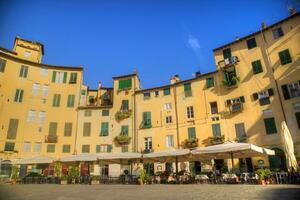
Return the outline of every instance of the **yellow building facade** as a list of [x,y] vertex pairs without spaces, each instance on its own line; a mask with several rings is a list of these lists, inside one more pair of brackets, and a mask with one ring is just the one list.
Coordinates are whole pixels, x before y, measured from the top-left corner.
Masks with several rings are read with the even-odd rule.
[[[95,90],[83,85],[83,67],[74,67],[49,65],[41,63],[44,52],[44,46],[37,42],[28,41],[17,37],[12,51],[0,47],[0,159],[9,160],[39,155],[48,155],[56,159],[73,154],[113,152],[141,152],[145,153],[175,148],[192,148],[222,143],[226,141],[234,141],[247,142],[276,150],[277,155],[269,158],[250,158],[236,160],[237,167],[250,169],[259,165],[271,166],[273,168],[285,168],[285,160],[280,135],[282,122],[286,121],[294,141],[296,156],[299,162],[300,156],[300,17],[299,12],[281,21],[269,26],[263,24],[261,30],[217,48],[213,50],[216,64],[216,71],[204,74],[196,72],[193,78],[181,81],[178,75],[171,77],[170,84],[142,90],[137,73],[113,77],[113,88],[104,87],[100,82]],[[168,166],[159,163],[149,167],[155,171]],[[197,170],[206,168],[204,163],[197,162],[192,164]],[[110,171],[120,171],[120,166],[113,166]],[[224,165],[223,161],[217,161],[219,166]]]

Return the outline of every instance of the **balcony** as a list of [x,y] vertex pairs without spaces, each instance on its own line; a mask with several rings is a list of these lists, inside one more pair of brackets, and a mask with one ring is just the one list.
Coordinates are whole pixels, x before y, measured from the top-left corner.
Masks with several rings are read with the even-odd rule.
[[230,113],[234,113],[239,112],[243,110],[243,104],[245,101],[244,96],[240,96],[242,97],[227,100],[226,103],[227,106],[229,107]]
[[218,62],[218,66],[221,68],[225,68],[228,67],[233,66],[239,62],[239,60],[237,56],[232,56],[232,57],[224,59],[224,60]]
[[119,122],[127,118],[131,117],[132,111],[133,110],[120,110],[115,114],[115,118],[117,122]]
[[238,83],[240,80],[240,79],[236,74],[235,68],[234,67],[229,69],[223,70],[224,76],[223,85],[227,87],[228,88],[236,87]]
[[198,139],[196,138],[194,139],[187,139],[182,142],[182,147],[186,149],[192,149],[198,147]]
[[224,143],[225,139],[225,136],[223,135],[219,136],[217,136],[209,137],[202,141],[202,143],[206,146],[210,146]]
[[131,137],[127,135],[123,135],[121,133],[118,137],[117,135],[114,140],[116,140],[114,141],[120,145],[126,145],[130,143],[131,139]]
[[52,136],[48,135],[46,136],[45,137],[45,143],[57,143],[58,137],[56,136]]

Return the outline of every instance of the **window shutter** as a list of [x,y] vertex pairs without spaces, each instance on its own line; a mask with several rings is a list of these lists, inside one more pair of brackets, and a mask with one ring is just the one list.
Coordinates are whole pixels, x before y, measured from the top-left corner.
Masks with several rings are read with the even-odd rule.
[[67,72],[64,72],[63,81],[63,83],[66,83],[67,77]]
[[258,98],[258,93],[253,93],[252,95],[254,100],[257,100]]
[[298,127],[299,131],[300,129],[300,112],[296,112],[295,115]]
[[270,88],[269,90],[268,88],[268,92],[269,96],[273,96],[274,95],[274,91],[273,88]]
[[227,106],[231,105],[231,100],[229,98],[227,101],[226,99],[226,104]]
[[18,89],[17,88],[15,95],[15,97],[14,101],[17,102],[18,102],[18,98],[20,90]]
[[19,120],[17,119],[10,119],[9,124],[9,125],[7,133],[7,139],[16,139],[17,132],[18,126],[18,124]]
[[240,100],[243,104],[245,101],[245,100],[244,96],[242,96],[241,95]]
[[20,90],[20,95],[19,102],[22,102],[24,90]]
[[287,85],[283,85],[281,86],[284,98],[286,100],[290,99],[290,96]]
[[196,135],[195,128],[193,127],[189,128],[188,129],[188,136],[189,140],[196,139]]
[[275,120],[274,118],[267,118],[265,119],[264,119],[266,131],[267,134],[272,134],[277,133],[277,130]]
[[107,145],[107,152],[112,152],[112,150],[113,146],[111,145]]
[[56,78],[56,71],[53,71],[52,76],[52,82],[55,82]]
[[28,74],[28,67],[24,66],[24,77],[26,78]]

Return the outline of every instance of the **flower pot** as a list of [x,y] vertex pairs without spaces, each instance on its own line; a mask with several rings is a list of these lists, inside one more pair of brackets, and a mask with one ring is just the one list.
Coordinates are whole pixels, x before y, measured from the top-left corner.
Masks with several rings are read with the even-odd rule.
[[264,185],[266,185],[266,181],[265,180],[261,180],[261,184]]
[[139,183],[139,185],[143,185],[144,184],[142,180],[140,179],[138,179]]
[[91,185],[99,185],[99,181],[97,180],[92,180],[91,183]]
[[62,185],[67,185],[67,180],[61,180],[60,183]]

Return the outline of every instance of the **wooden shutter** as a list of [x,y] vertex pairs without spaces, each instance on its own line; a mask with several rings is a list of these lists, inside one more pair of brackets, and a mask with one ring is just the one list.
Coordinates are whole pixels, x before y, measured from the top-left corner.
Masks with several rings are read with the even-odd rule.
[[63,79],[63,83],[66,83],[67,77],[67,72],[64,72]]
[[281,86],[284,98],[286,100],[290,99],[290,96],[287,85],[283,85]]
[[90,136],[91,128],[91,123],[89,122],[85,122],[83,128],[83,136]]
[[57,123],[55,122],[50,122],[49,127],[49,134],[48,132],[49,136],[56,136],[57,134]]
[[231,53],[231,49],[229,48],[225,49],[223,51],[223,57],[224,59],[231,58],[232,57]]
[[243,103],[245,103],[245,99],[244,96],[240,96],[240,101]]
[[268,118],[264,119],[264,121],[267,135],[268,134],[272,134],[277,133],[277,130],[275,120],[274,118]]
[[72,123],[68,122],[65,123],[64,132],[64,136],[71,136],[72,134]]
[[195,127],[190,127],[192,128],[188,128],[188,136],[189,140],[196,139],[196,134]]
[[112,150],[113,146],[111,145],[107,145],[107,152],[112,152]]
[[257,100],[258,98],[258,93],[253,93],[252,96],[253,96],[253,100]]
[[56,71],[53,71],[52,76],[52,82],[54,83],[56,80]]
[[18,124],[19,120],[17,119],[10,119],[9,124],[8,130],[7,133],[7,139],[16,139],[17,134]]
[[121,127],[121,131],[122,135],[128,135],[128,127],[129,126],[125,125]]
[[269,96],[273,96],[274,95],[274,91],[271,87],[269,90],[268,88],[268,92]]

